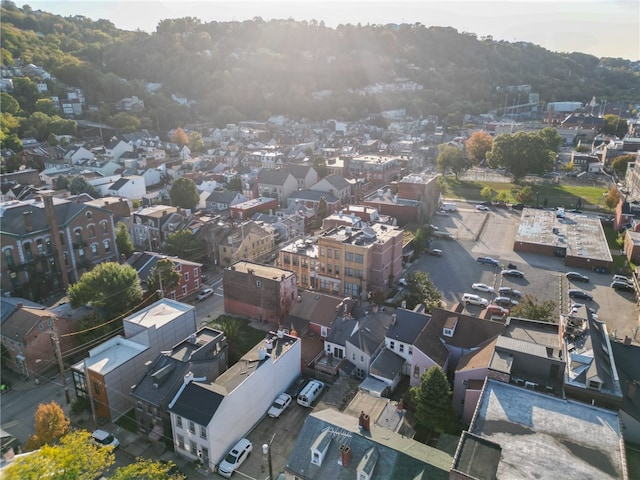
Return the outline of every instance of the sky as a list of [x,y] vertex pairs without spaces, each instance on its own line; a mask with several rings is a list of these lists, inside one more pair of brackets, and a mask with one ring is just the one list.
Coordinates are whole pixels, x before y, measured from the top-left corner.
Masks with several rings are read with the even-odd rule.
[[329,27],[345,24],[421,23],[426,26],[454,27],[460,32],[474,33],[479,37],[491,36],[495,40],[531,42],[555,52],[581,52],[600,57],[622,58],[635,61],[640,61],[640,0],[507,0],[496,1],[474,0],[405,0],[393,1],[339,0],[239,0],[233,1],[211,0],[40,0],[27,1],[13,0],[18,7],[28,3],[34,11],[38,9],[63,16],[83,15],[94,20],[107,19],[120,29],[154,32],[158,23],[163,19],[188,17],[197,17],[204,23],[215,21],[241,21],[259,17],[266,21],[273,19],[322,20]]

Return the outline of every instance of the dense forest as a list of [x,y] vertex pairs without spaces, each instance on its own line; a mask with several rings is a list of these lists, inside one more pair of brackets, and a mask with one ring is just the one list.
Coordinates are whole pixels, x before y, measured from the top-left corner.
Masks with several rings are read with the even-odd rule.
[[[113,103],[134,94],[145,101],[145,110],[138,115],[142,127],[164,130],[200,120],[220,125],[245,119],[263,120],[276,113],[296,118],[354,120],[388,109],[404,108],[413,116],[435,115],[442,119],[452,114],[479,113],[502,109],[507,86],[529,84],[542,101],[580,101],[587,103],[595,94],[600,100],[636,102],[640,93],[640,75],[638,65],[624,59],[601,59],[582,53],[554,53],[532,43],[496,41],[445,27],[426,27],[421,24],[383,25],[341,25],[334,29],[317,22],[254,19],[241,22],[204,22],[192,17],[161,21],[153,34],[120,30],[107,20],[94,21],[83,16],[63,17],[2,1],[1,41],[3,66],[32,63],[44,68],[64,85],[83,88],[88,104],[101,106],[97,113],[103,120],[114,114]],[[359,96],[356,90],[372,84],[392,82],[399,77],[423,86],[422,90]],[[29,114],[36,110],[35,102],[17,99],[23,112]],[[177,93],[193,101],[189,106],[179,106],[170,97]],[[150,95],[144,86],[149,82],[163,84],[160,91]],[[52,81],[49,95],[58,93],[61,86]],[[331,91],[330,95],[317,99],[313,92]]]

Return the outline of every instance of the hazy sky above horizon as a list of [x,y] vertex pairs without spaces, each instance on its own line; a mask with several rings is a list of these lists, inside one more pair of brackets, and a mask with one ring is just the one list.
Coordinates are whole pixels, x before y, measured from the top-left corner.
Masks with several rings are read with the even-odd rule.
[[473,0],[402,0],[398,1],[332,0],[240,0],[232,1],[210,0],[47,0],[27,1],[13,0],[18,7],[27,4],[33,8],[64,16],[82,15],[95,20],[108,19],[121,29],[154,32],[159,21],[170,18],[197,17],[204,23],[214,21],[240,21],[260,17],[264,20],[291,18],[297,20],[322,20],[329,27],[345,24],[421,23],[426,26],[450,26],[461,32],[475,33],[478,37],[491,36],[496,40],[531,42],[555,52],[580,52],[602,57],[619,57],[636,61],[640,60],[640,0],[507,0],[495,1]]

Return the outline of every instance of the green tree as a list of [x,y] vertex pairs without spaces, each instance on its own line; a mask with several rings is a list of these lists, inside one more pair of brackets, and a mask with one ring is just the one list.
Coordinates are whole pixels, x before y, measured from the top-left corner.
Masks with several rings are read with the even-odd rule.
[[55,190],[65,190],[69,189],[70,183],[68,177],[67,177],[63,175],[59,175],[56,179],[55,184]]
[[505,167],[513,176],[516,181],[522,179],[526,174],[533,173],[541,174],[548,170],[552,170],[555,159],[555,153],[548,149],[546,142],[546,138],[536,133],[519,132],[515,134],[503,134],[499,135],[494,139],[491,152],[487,153],[487,158],[491,167],[494,168],[501,166]]
[[454,173],[457,180],[459,174],[469,167],[469,163],[461,150],[455,146],[444,144],[438,146],[439,154],[436,160],[438,170],[444,174],[448,168]]
[[69,183],[68,187],[72,195],[78,195],[84,193],[89,195],[94,198],[99,198],[99,195],[96,189],[90,184],[87,181],[84,177],[80,176],[75,176]]
[[34,426],[35,433],[27,439],[25,446],[25,450],[29,451],[37,449],[44,445],[49,444],[66,434],[69,430],[70,420],[66,418],[63,410],[55,401],[48,403],[39,405],[34,416],[35,421]]
[[326,218],[328,213],[327,209],[327,205],[326,198],[322,195],[319,201],[316,216],[320,223],[325,218]]
[[558,134],[557,129],[550,127],[546,127],[538,132],[538,134],[543,140],[548,150],[553,152],[557,152],[561,145],[563,141],[562,137]]
[[413,240],[413,245],[416,258],[423,254],[433,233],[433,228],[429,225],[422,225],[417,228]]
[[119,130],[123,133],[132,133],[140,130],[141,126],[140,118],[125,112],[120,112],[116,114],[111,116],[107,120],[108,123]]
[[626,120],[617,115],[613,114],[608,114],[604,116],[603,133],[618,136],[616,137],[622,138],[628,131],[628,125]]
[[495,201],[499,202],[503,202],[508,203],[510,199],[509,193],[508,192],[503,190],[503,191],[498,192],[498,193],[495,198]]
[[74,308],[82,305],[89,304],[96,308],[104,311],[107,318],[113,318],[122,313],[126,312],[142,300],[143,294],[138,275],[135,269],[128,264],[120,264],[116,262],[105,262],[98,265],[92,270],[83,274],[79,281],[68,289],[71,304]]
[[175,180],[169,192],[172,205],[188,209],[193,209],[199,203],[199,196],[195,182],[188,178],[182,177]]
[[135,248],[130,237],[128,229],[126,224],[122,222],[118,222],[116,226],[116,243],[118,251],[121,257],[128,258],[132,255],[135,250]]
[[605,199],[605,205],[611,210],[617,207],[621,199],[621,195],[616,185],[611,185]]
[[316,156],[314,159],[314,169],[316,170],[317,174],[319,180],[325,177],[329,174],[329,169],[327,166],[325,157],[320,156]]
[[485,200],[488,201],[492,201],[496,198],[497,194],[497,192],[493,189],[489,187],[483,187],[480,193],[481,197]]
[[635,161],[635,155],[623,155],[614,159],[611,164],[611,167],[616,173],[619,177],[623,177],[626,175],[627,169],[628,164]]
[[189,138],[185,131],[182,128],[178,127],[172,133],[171,138],[171,142],[177,144],[181,146],[187,145],[189,142]]
[[20,106],[17,100],[8,93],[2,92],[0,95],[0,104],[2,107],[2,112],[7,113],[11,113],[9,114],[15,115],[20,113]]
[[182,480],[186,477],[178,472],[171,472],[175,464],[172,462],[165,462],[149,459],[141,458],[137,458],[135,462],[131,464],[117,468],[113,475],[110,476],[111,480]]
[[56,115],[57,111],[54,103],[52,99],[47,98],[38,99],[35,103],[35,110],[46,114],[50,116]]
[[526,204],[531,203],[534,197],[534,193],[531,186],[527,185],[518,190],[515,196],[516,201],[520,203],[524,203]]
[[202,136],[199,132],[191,132],[188,136],[188,141],[189,149],[193,152],[203,152],[205,149],[205,145]]
[[418,424],[430,430],[441,433],[445,432],[450,433],[457,433],[459,426],[451,402],[451,391],[446,377],[440,366],[431,366],[421,378],[420,387],[412,387],[412,394],[414,398],[416,406],[416,417]]
[[148,289],[150,292],[154,292],[158,290],[166,291],[167,289],[171,289],[179,285],[182,274],[176,269],[173,260],[166,258],[159,260],[151,270],[147,278]]
[[485,161],[486,155],[491,149],[493,138],[490,134],[485,131],[474,131],[465,144],[465,148],[467,155],[472,162],[477,165]]
[[58,445],[46,445],[30,455],[15,460],[5,469],[4,476],[9,479],[33,480],[46,479],[60,480],[83,479],[92,479],[97,477],[115,462],[115,456],[112,449],[99,446],[92,442],[90,432],[83,430],[75,430],[62,437]]
[[406,302],[408,309],[412,309],[421,303],[425,305],[427,311],[431,311],[432,308],[438,306],[442,300],[442,296],[426,273],[418,271],[411,274],[406,277],[407,286],[404,292],[403,298]]
[[240,178],[238,177],[233,177],[228,183],[228,188],[229,190],[241,192],[242,190],[242,182]]
[[13,80],[13,88],[11,94],[19,104],[22,110],[24,110],[29,113],[33,113],[35,110],[35,103],[41,96],[36,83],[28,77],[15,77]]
[[168,236],[164,245],[164,252],[168,255],[175,256],[187,260],[194,260],[201,259],[206,253],[205,244],[188,229],[183,230],[175,231]]
[[556,303],[551,300],[540,301],[534,296],[530,294],[524,294],[517,305],[512,308],[510,312],[511,316],[546,322],[554,322],[556,314],[555,311],[556,307]]

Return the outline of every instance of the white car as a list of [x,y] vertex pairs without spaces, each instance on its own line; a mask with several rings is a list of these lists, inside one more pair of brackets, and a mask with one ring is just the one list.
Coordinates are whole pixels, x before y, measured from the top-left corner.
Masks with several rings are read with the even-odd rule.
[[209,288],[205,288],[197,295],[196,300],[199,301],[203,300],[209,297],[214,293],[213,289]]
[[468,293],[464,293],[462,298],[462,302],[466,305],[475,305],[483,308],[488,306],[488,300],[477,295]]
[[267,413],[270,417],[274,418],[278,418],[283,412],[290,404],[292,400],[291,396],[285,393],[283,393],[278,396],[269,409]]
[[488,211],[490,210],[489,207],[488,207],[484,205],[477,205],[476,208],[476,210],[483,211]]
[[475,283],[473,284],[472,285],[472,289],[484,292],[493,293],[494,293],[494,288],[487,285],[483,283]]
[[229,451],[218,467],[218,473],[225,478],[230,478],[234,471],[244,462],[251,452],[253,447],[251,442],[248,439],[244,438],[237,442],[235,446]]
[[404,287],[408,286],[408,284],[405,278],[400,278],[398,281],[398,283],[402,286],[406,286]]
[[97,445],[103,447],[110,447],[115,448],[119,446],[119,440],[114,436],[108,432],[103,430],[97,429],[92,434],[92,441]]

